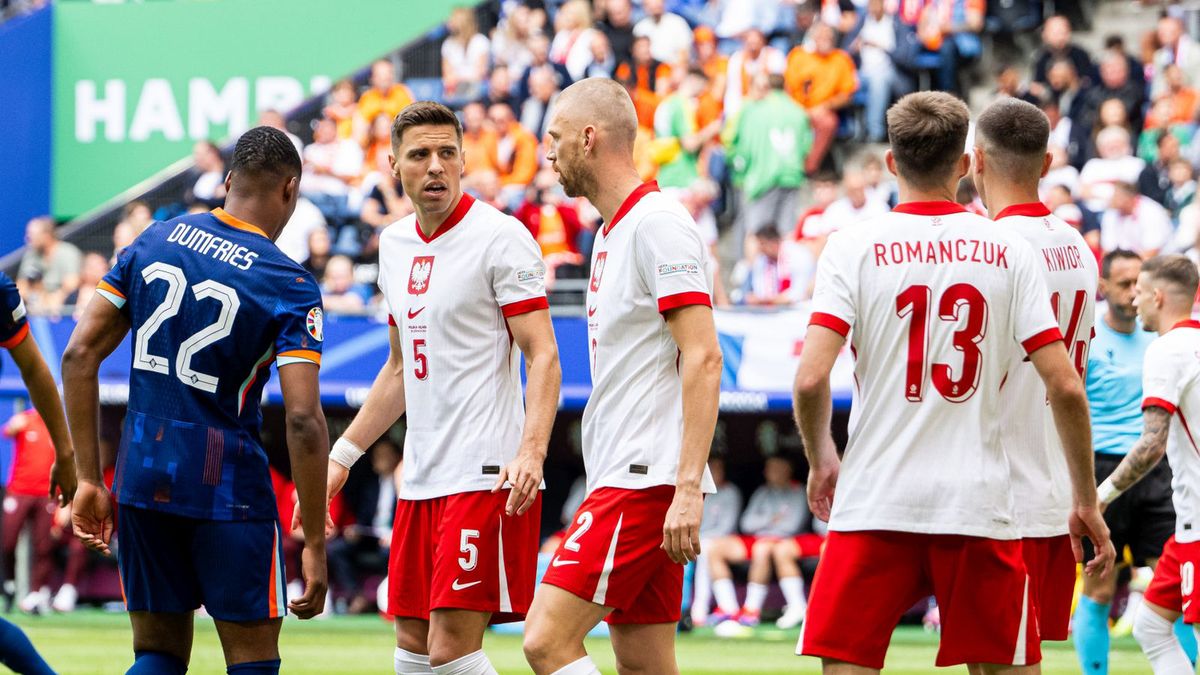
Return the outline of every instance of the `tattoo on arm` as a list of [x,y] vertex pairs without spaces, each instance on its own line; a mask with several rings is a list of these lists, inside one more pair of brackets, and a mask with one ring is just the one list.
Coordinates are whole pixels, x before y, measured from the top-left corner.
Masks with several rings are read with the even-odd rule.
[[1111,477],[1114,486],[1123,491],[1130,488],[1147,474],[1161,459],[1165,451],[1171,415],[1161,407],[1151,406],[1143,411],[1144,427],[1142,435],[1114,472]]

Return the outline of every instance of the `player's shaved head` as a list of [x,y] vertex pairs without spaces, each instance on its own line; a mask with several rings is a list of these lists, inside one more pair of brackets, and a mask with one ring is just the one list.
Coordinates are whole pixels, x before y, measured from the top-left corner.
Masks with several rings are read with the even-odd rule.
[[975,141],[978,148],[982,149],[989,167],[1007,180],[1022,183],[1039,180],[1045,165],[1050,128],[1048,117],[1036,106],[1016,98],[1005,97],[989,105],[977,118]]
[[910,185],[920,188],[932,188],[948,181],[964,153],[969,124],[969,110],[961,100],[945,92],[927,91],[906,95],[887,111],[887,124],[892,154],[900,177]]
[[556,115],[565,123],[575,129],[580,129],[585,126],[594,126],[600,131],[606,145],[610,145],[613,151],[628,152],[632,149],[637,131],[637,119],[632,100],[623,86],[613,79],[594,77],[576,82],[565,89],[556,101]]

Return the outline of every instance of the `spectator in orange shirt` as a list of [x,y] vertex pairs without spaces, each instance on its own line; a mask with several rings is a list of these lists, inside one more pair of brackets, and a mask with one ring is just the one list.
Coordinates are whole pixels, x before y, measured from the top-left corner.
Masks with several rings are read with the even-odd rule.
[[522,198],[526,187],[531,183],[538,169],[538,140],[518,123],[511,107],[506,104],[493,104],[489,109],[489,117],[498,135],[497,148],[497,157],[498,171],[502,187],[501,194],[505,203],[516,204]]
[[825,24],[817,24],[809,31],[814,45],[812,51],[796,46],[788,56],[785,74],[785,90],[808,112],[814,134],[813,146],[806,160],[805,170],[811,174],[819,168],[834,138],[838,125],[838,111],[849,104],[858,87],[855,65],[848,53],[835,47],[835,29]]
[[779,74],[785,72],[786,62],[784,54],[778,49],[767,44],[765,34],[759,28],[750,28],[741,35],[742,48],[734,52],[727,62],[727,81],[723,96],[723,110],[728,119],[738,112],[750,91],[755,78],[762,74]]
[[630,63],[623,63],[618,66],[614,74],[614,78],[625,85],[631,92],[640,126],[654,128],[654,111],[661,99],[662,94],[669,88],[671,68],[668,64],[660,63],[651,56],[649,37],[640,36],[634,39],[632,47],[632,59]]
[[[371,88],[362,94],[358,102],[358,114],[364,120],[371,121],[381,114],[385,114],[390,122],[404,108],[414,101],[411,92],[404,84],[396,83],[395,68],[391,61],[381,58],[372,64],[370,79]],[[360,142],[365,142],[365,138],[359,138]]]
[[699,97],[697,112],[697,124],[702,128],[721,117],[723,106],[722,95],[725,90],[727,74],[728,58],[717,52],[717,39],[712,29],[706,26],[699,26],[694,30],[695,50],[695,64],[704,71],[709,80],[709,89]]
[[46,425],[36,410],[31,408],[15,415],[3,426],[3,433],[12,439],[14,446],[13,467],[5,498],[5,515],[2,542],[7,568],[13,571],[12,557],[15,551],[19,535],[26,525],[30,525],[30,540],[34,548],[29,594],[19,603],[23,612],[37,612],[47,608],[51,599],[49,586],[54,569],[53,551],[55,542],[51,535],[55,503],[50,497],[50,473],[56,457],[53,443]]
[[497,132],[490,127],[486,109],[480,101],[467,104],[463,109],[463,137],[462,141],[464,161],[464,176],[485,170],[498,171],[497,148]]
[[572,204],[565,202],[553,172],[547,170],[539,173],[534,183],[527,189],[525,200],[513,215],[526,226],[537,242],[549,270],[546,279],[547,285],[551,286],[557,270],[560,266],[567,265],[580,266],[583,262],[578,245],[579,234],[582,227],[577,210]]
[[1145,122],[1145,128],[1165,127],[1174,124],[1191,124],[1200,110],[1200,92],[1193,88],[1187,86],[1183,70],[1177,64],[1171,64],[1166,67],[1163,74],[1166,85],[1166,89],[1156,101],[1166,99],[1168,102],[1169,118],[1160,120],[1157,114],[1161,108],[1153,107]]
[[330,104],[325,107],[323,111],[324,115],[337,123],[338,139],[348,139],[354,137],[356,120],[362,120],[358,116],[358,107],[355,87],[352,81],[348,79],[342,79],[335,84],[330,93]]

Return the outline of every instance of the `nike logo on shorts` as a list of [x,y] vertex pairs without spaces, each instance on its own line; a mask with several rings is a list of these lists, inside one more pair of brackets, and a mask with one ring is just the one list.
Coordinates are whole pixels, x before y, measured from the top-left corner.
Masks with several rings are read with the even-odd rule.
[[551,564],[552,567],[558,567],[562,566],[579,564],[579,560],[563,560],[560,558],[556,557]]
[[452,583],[452,589],[456,591],[463,590],[482,583],[482,581],[478,580],[473,582],[465,583],[460,583],[458,579],[455,579]]

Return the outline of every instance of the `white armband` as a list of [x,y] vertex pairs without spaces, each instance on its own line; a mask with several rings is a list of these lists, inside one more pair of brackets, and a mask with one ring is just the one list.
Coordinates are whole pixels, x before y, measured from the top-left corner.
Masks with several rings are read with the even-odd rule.
[[1102,503],[1109,504],[1123,493],[1123,490],[1116,488],[1110,476],[1104,480],[1097,488],[1098,501]]
[[366,453],[351,441],[344,437],[340,437],[333,445],[328,458],[349,470],[359,458]]

